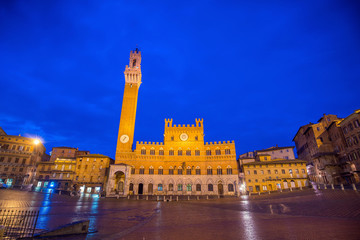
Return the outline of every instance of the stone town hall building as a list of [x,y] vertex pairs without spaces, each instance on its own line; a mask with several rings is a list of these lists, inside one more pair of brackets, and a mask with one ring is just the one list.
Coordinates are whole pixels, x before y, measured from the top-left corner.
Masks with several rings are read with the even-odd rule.
[[195,124],[188,125],[173,124],[173,119],[165,119],[164,142],[136,142],[136,148],[132,149],[133,144],[138,94],[141,83],[141,52],[137,49],[130,52],[130,61],[124,72],[125,78],[125,85],[116,151],[115,164],[110,165],[109,179],[106,189],[107,197],[117,196],[140,195],[238,195],[238,168],[234,141],[208,143],[204,141],[203,119],[195,119]]

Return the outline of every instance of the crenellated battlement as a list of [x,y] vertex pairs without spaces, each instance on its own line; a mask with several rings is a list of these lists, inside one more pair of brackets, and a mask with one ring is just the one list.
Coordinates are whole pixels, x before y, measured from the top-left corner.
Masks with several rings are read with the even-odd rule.
[[148,142],[144,141],[146,142],[140,141],[141,142],[137,141],[136,144],[137,145],[142,145],[153,146],[151,145],[156,146],[160,146],[165,144],[162,142]]
[[203,128],[203,119],[200,119],[196,118],[195,120],[196,124],[173,124],[173,119],[167,118],[165,120],[165,126],[166,130],[168,128]]
[[234,144],[234,140],[230,141],[224,141],[220,142],[222,141],[216,142],[217,141],[213,142],[205,142],[205,145],[213,146],[216,145],[225,145]]

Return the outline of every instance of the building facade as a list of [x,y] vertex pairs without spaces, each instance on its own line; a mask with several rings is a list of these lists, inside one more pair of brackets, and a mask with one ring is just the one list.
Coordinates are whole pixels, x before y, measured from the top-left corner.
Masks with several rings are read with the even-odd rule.
[[30,187],[35,177],[36,173],[36,169],[37,163],[41,161],[42,158],[46,158],[45,149],[44,145],[37,139],[19,136],[7,135],[5,131],[1,128],[0,135],[0,184],[5,185],[8,187],[17,187],[21,188],[26,187]]
[[243,171],[245,180],[243,184],[246,191],[251,192],[258,193],[271,191],[291,189],[303,187],[308,186],[308,177],[306,169],[306,161],[295,159],[291,160],[283,159],[276,159],[272,160],[270,155],[265,154],[263,155],[258,155],[257,161],[243,164]]
[[80,155],[76,157],[76,166],[74,174],[74,181],[73,179],[74,188],[82,193],[99,193],[104,191],[108,179],[109,169],[110,164],[114,164],[114,160],[104,155],[98,154],[88,154],[84,155]]
[[107,196],[125,196],[130,194],[161,195],[238,195],[238,165],[236,159],[235,145],[233,141],[213,142],[204,142],[204,132],[203,119],[195,119],[195,124],[173,124],[173,119],[165,119],[164,142],[137,142],[133,151],[135,123],[138,93],[141,82],[141,52],[137,49],[130,53],[130,63],[125,69],[125,85],[116,151],[115,164],[110,165],[110,172],[106,192]]
[[306,161],[310,180],[315,182],[329,184],[339,184],[341,181],[341,166],[338,161],[338,157],[333,145],[329,137],[329,133],[327,130],[333,122],[341,120],[335,115],[324,115],[316,124],[310,123],[300,127],[293,140],[296,146],[298,158]]

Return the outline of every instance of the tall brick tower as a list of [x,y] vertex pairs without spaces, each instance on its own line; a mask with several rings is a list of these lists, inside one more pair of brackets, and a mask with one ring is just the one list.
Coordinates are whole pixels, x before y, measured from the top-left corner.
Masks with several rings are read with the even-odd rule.
[[125,85],[122,106],[119,128],[118,137],[115,160],[115,164],[128,160],[132,159],[134,155],[132,151],[132,147],[134,139],[134,134],[136,114],[138,94],[139,89],[141,82],[141,52],[137,47],[135,50],[130,52],[130,56],[129,65],[125,69],[124,73],[125,77]]

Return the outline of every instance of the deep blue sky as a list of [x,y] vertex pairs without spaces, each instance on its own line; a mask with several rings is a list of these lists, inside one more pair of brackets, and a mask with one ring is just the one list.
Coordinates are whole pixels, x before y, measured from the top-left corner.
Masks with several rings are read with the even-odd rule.
[[293,145],[292,139],[300,126],[318,120],[324,112],[344,117],[360,107],[360,9],[356,1],[251,1],[244,3],[236,1],[64,1],[2,1],[0,5],[0,126],[10,135],[36,135],[43,138],[48,152],[55,146],[70,146],[114,157],[124,84],[123,72],[128,60],[130,51],[138,45],[142,51],[142,65],[143,83],[140,88],[134,141],[163,141],[164,118],[173,118],[175,124],[192,124],[197,117],[204,118],[205,136],[206,141],[235,140],[238,154],[275,145]]

